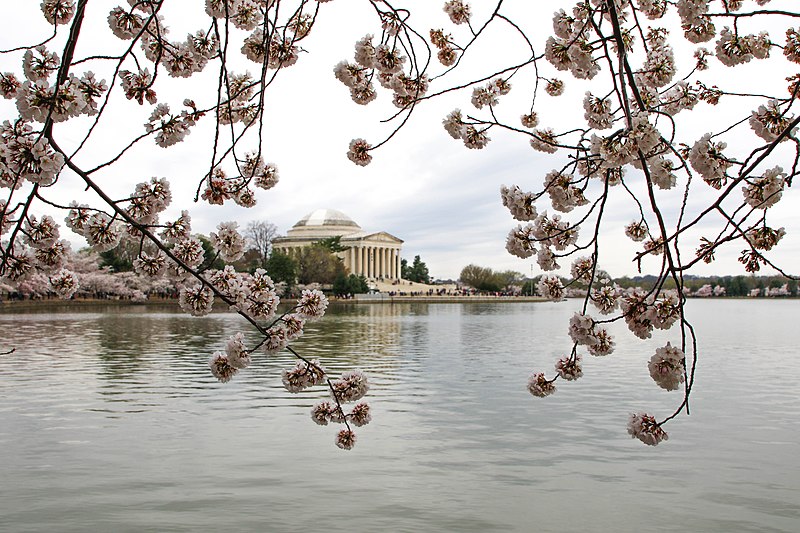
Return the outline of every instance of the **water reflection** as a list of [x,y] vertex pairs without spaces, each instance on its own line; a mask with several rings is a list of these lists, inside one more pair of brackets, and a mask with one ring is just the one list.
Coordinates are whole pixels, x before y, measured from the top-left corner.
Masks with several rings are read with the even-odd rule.
[[617,352],[608,358],[586,358],[583,378],[576,384],[559,384],[556,396],[533,400],[524,388],[529,370],[551,371],[554,360],[569,344],[565,323],[578,304],[419,304],[332,306],[323,321],[312,323],[296,347],[306,356],[319,357],[332,373],[358,365],[370,375],[374,422],[359,431],[359,443],[353,453],[342,453],[332,445],[335,428],[314,426],[307,409],[326,393],[319,389],[291,396],[280,385],[280,370],[294,363],[290,355],[262,356],[226,386],[215,381],[205,363],[234,331],[250,331],[240,318],[227,312],[196,319],[163,309],[120,309],[0,315],[4,340],[18,347],[15,355],[0,357],[0,442],[9,458],[0,468],[4,486],[11,487],[0,504],[4,527],[11,531],[201,531],[306,530],[310,502],[325,502],[326,521],[314,520],[328,531],[530,531],[532,523],[541,530],[795,531],[800,518],[796,469],[799,364],[790,332],[800,317],[800,302],[707,301],[690,304],[703,345],[692,415],[669,426],[673,439],[653,450],[627,438],[624,427],[628,411],[642,409],[664,413],[675,407],[676,397],[650,385],[645,362],[671,332],[644,343],[617,329]]

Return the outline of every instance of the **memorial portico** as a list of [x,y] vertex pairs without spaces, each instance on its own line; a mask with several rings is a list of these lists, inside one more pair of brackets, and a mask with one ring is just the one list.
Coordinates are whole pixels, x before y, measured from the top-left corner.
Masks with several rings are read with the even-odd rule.
[[273,242],[273,249],[291,257],[297,255],[301,248],[330,237],[340,237],[340,244],[347,249],[338,254],[351,274],[362,275],[369,279],[386,279],[391,280],[400,279],[400,256],[402,240],[384,231],[372,233],[366,232],[343,212],[330,209],[318,209],[305,216],[290,229],[285,237],[276,238]]

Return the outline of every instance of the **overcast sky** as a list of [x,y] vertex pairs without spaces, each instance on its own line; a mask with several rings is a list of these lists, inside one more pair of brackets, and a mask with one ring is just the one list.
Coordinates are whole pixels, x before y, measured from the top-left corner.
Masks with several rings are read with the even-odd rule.
[[[378,30],[365,4],[338,0],[321,5],[322,14],[297,64],[283,72],[269,93],[266,109],[267,129],[262,152],[279,167],[281,181],[272,191],[258,191],[258,206],[248,210],[232,204],[222,207],[191,203],[196,185],[209,166],[209,120],[195,128],[184,143],[164,151],[147,140],[101,177],[102,184],[121,196],[132,191],[134,185],[153,176],[170,178],[174,201],[165,218],[173,217],[182,209],[191,209],[195,231],[209,233],[222,220],[236,220],[243,226],[254,219],[275,223],[283,234],[304,215],[317,208],[341,209],[367,231],[386,231],[404,240],[403,257],[422,256],[434,278],[457,278],[462,267],[471,263],[494,268],[540,273],[535,261],[518,259],[505,252],[505,237],[516,223],[501,204],[499,186],[517,184],[529,191],[541,186],[543,176],[562,160],[533,151],[525,138],[492,131],[488,148],[470,151],[449,136],[441,126],[442,119],[456,107],[475,113],[467,90],[421,104],[407,126],[387,145],[373,153],[373,162],[367,167],[356,167],[345,156],[351,138],[362,137],[375,144],[392,130],[378,121],[394,113],[390,94],[381,88],[377,100],[365,108],[351,102],[347,88],[333,77],[333,66],[341,60],[352,60],[354,41]],[[80,161],[88,166],[141,131],[151,108],[119,98]],[[600,266],[616,276],[637,274],[632,258],[638,248],[624,237],[622,228],[636,216],[632,203],[618,195],[609,204]],[[48,27],[38,14],[38,2],[16,2],[0,22],[0,48],[29,43],[47,35]],[[584,124],[581,104],[585,88],[559,72],[569,88],[558,100],[544,95],[536,105],[543,125],[563,129]],[[773,256],[789,270],[796,272],[800,250],[800,220],[797,191],[789,191],[772,213],[773,226],[785,226],[788,233]],[[741,89],[767,76],[782,83],[776,93],[783,93],[784,78],[794,73],[781,58],[768,65],[749,65],[733,70],[717,65],[703,79],[726,88],[735,72],[735,88]],[[550,30],[550,21],[556,2],[508,1],[508,13],[524,23],[540,53]],[[113,3],[90,3],[89,24],[85,25],[80,57],[96,46],[105,53],[125,45],[110,35],[105,19]],[[483,63],[508,65],[526,56],[518,41],[508,48],[475,48],[466,72],[488,74],[495,70],[476,66]],[[501,119],[516,125],[526,106],[532,76],[524,74],[512,80],[512,93],[502,99],[497,111]],[[176,82],[174,91],[160,95],[175,109],[184,98],[194,98],[201,106],[211,100],[203,85],[215,83],[213,72]],[[411,18],[425,34],[432,27],[446,27],[458,38],[465,38],[464,29],[452,26],[441,8],[442,1],[424,1],[421,15]],[[731,123],[734,116],[700,103],[689,123],[694,129],[686,142],[693,142],[713,126]],[[744,269],[735,261],[743,246],[736,242],[718,253],[718,262],[696,269],[697,274],[742,274]],[[167,5],[164,14],[175,40],[199,29],[205,22]],[[78,181],[64,176],[62,201],[86,198]],[[22,74],[19,56],[0,56],[0,70]],[[715,236],[709,227],[703,227],[685,237],[688,253],[693,253],[700,235]],[[17,115],[12,102],[0,101],[0,116],[4,121]],[[678,206],[683,190],[662,192],[666,205]],[[743,98],[735,116],[742,117],[754,108],[753,100]],[[473,2],[477,19],[496,2]],[[644,264],[645,273],[656,273],[660,262],[655,257]],[[756,137],[745,132],[742,138],[729,139],[730,144],[755,142]],[[692,67],[692,58],[677,61],[681,73]],[[540,67],[545,75],[557,75],[552,66],[543,61]],[[457,76],[450,81],[434,85],[433,90],[465,80]],[[492,41],[508,30],[499,28],[486,36]],[[711,198],[699,186],[698,198]],[[607,91],[601,80],[597,94]]]

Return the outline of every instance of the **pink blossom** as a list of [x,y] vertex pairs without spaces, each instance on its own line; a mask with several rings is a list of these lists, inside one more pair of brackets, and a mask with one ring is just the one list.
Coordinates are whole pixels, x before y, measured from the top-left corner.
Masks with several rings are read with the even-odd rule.
[[656,383],[662,388],[666,390],[677,390],[681,384],[685,379],[685,368],[684,364],[685,356],[683,352],[680,348],[674,347],[668,342],[664,347],[658,348],[648,363],[648,368],[651,376]]
[[581,361],[582,359],[578,353],[573,356],[566,356],[561,358],[556,362],[555,367],[558,376],[568,381],[574,381],[583,376]]
[[368,151],[373,147],[363,139],[353,139],[350,144],[347,156],[351,161],[360,166],[366,166],[371,162],[372,158]]
[[628,425],[628,432],[632,438],[637,438],[644,443],[648,445],[655,446],[660,442],[668,439],[668,434],[662,429],[653,416],[643,413],[630,414]]
[[365,402],[360,402],[355,405],[347,416],[349,422],[358,427],[368,424],[371,420],[370,406]]
[[323,316],[328,305],[328,299],[320,290],[303,290],[300,299],[295,307],[297,313],[304,318],[312,321],[320,318]]
[[246,368],[251,362],[250,352],[246,348],[244,342],[244,336],[240,331],[229,338],[226,344],[225,351],[230,365],[238,369]]
[[215,352],[209,361],[209,366],[213,375],[221,382],[226,383],[238,372],[238,369],[230,364],[228,358],[221,352]]
[[340,378],[331,382],[331,386],[332,390],[331,395],[341,403],[357,401],[365,395],[369,389],[369,384],[366,375],[359,370],[344,372]]
[[444,6],[444,10],[448,15],[454,24],[463,24],[468,23],[471,16],[471,9],[469,4],[465,4],[462,0],[448,0]]
[[76,275],[72,272],[63,268],[56,274],[49,278],[50,287],[61,299],[70,299],[80,286]]
[[309,387],[317,385],[325,381],[325,371],[320,365],[317,360],[307,362],[305,361],[299,361],[291,370],[282,370],[282,381],[286,389],[290,392],[297,393]]
[[66,24],[70,21],[74,14],[75,6],[75,2],[72,0],[43,0],[41,4],[41,8],[45,18],[51,25],[61,25]]
[[181,289],[179,296],[179,305],[184,311],[194,316],[203,316],[210,313],[213,303],[213,293],[210,288],[206,287],[201,284],[198,284],[192,287],[185,287]]
[[356,434],[352,430],[348,429],[342,429],[337,433],[335,442],[337,446],[342,449],[348,450],[352,449],[356,442]]
[[546,397],[557,391],[552,379],[548,381],[543,373],[532,373],[528,380],[527,388],[532,395],[538,397]]
[[338,413],[339,409],[334,403],[327,401],[323,401],[314,405],[311,410],[311,417],[313,421],[319,425],[327,425],[329,422],[334,421],[335,415]]

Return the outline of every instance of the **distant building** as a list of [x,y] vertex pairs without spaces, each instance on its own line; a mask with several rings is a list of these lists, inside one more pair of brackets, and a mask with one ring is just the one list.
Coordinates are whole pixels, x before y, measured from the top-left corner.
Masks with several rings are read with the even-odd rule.
[[384,231],[369,233],[364,231],[356,222],[340,211],[331,209],[318,209],[301,218],[288,232],[286,236],[276,238],[273,242],[273,249],[291,257],[296,255],[302,247],[307,246],[322,239],[339,236],[341,245],[349,248],[338,254],[343,260],[345,266],[352,274],[363,275],[369,279],[386,279],[391,280],[400,279],[400,255],[402,240]]

